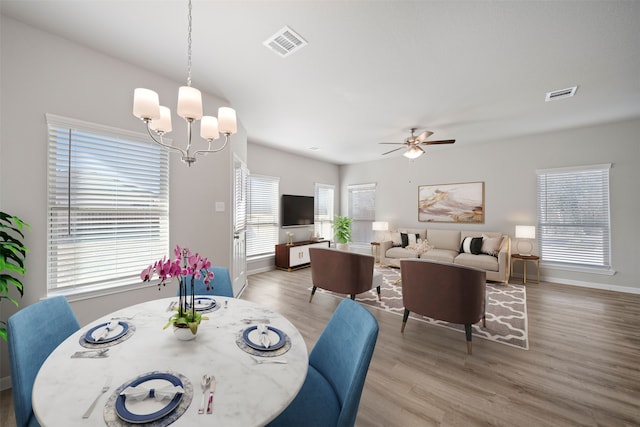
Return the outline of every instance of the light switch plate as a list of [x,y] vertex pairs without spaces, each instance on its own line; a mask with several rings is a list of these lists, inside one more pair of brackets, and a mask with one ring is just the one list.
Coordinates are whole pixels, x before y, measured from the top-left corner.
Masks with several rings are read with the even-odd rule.
[[216,202],[215,204],[215,208],[216,212],[224,212],[225,210],[225,203],[223,202]]

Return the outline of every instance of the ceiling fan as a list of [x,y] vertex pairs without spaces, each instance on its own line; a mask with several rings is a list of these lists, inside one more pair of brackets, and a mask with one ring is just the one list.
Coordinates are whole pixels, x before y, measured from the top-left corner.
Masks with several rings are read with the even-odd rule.
[[[406,158],[414,159],[419,157],[426,152],[419,145],[453,144],[456,140],[447,140],[425,141],[425,140],[434,133],[430,131],[425,131],[416,136],[415,132],[417,128],[410,128],[411,136],[407,137],[404,142],[400,143],[388,142],[382,142],[379,144],[395,144],[407,146],[407,150],[403,154]],[[384,155],[389,154],[403,148],[404,147],[400,147],[381,154]]]

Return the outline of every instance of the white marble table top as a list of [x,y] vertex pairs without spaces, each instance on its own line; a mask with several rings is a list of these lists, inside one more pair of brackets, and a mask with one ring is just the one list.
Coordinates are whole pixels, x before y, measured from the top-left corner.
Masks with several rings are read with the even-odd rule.
[[[223,307],[205,315],[210,318],[201,323],[195,341],[178,341],[170,328],[162,329],[171,313],[166,311],[169,303],[177,297],[155,300],[128,307],[105,316],[82,328],[59,345],[41,367],[34,384],[32,405],[37,419],[43,427],[97,426],[105,424],[103,413],[108,398],[118,387],[142,374],[153,371],[173,371],[184,375],[194,386],[193,400],[185,413],[170,426],[214,425],[223,426],[261,426],[272,420],[293,400],[304,382],[308,365],[308,355],[305,343],[298,330],[283,316],[252,302],[216,296],[216,301]],[[269,324],[286,333],[292,340],[291,350],[276,358],[287,360],[287,364],[258,364],[235,343],[237,334],[249,326],[259,323],[261,319],[269,319]],[[134,316],[133,320],[126,320],[136,326],[136,331],[128,340],[109,347],[107,358],[70,358],[77,351],[88,350],[79,344],[80,337],[92,327],[108,321],[114,316]],[[213,414],[198,415],[201,396],[200,380],[205,373],[214,374],[217,381]],[[99,393],[108,375],[112,376],[111,388],[99,400],[90,418],[83,420],[82,415]],[[228,307],[223,308],[227,299]]]

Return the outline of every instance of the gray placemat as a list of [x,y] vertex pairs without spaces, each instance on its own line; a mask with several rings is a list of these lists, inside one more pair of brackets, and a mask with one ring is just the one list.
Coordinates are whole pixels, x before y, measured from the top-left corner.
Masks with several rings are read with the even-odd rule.
[[236,339],[236,343],[238,347],[247,353],[255,356],[264,357],[273,357],[280,356],[288,352],[292,345],[290,337],[285,333],[281,331],[284,336],[285,340],[284,345],[280,348],[276,350],[259,350],[252,347],[247,344],[243,338],[243,334],[246,328],[240,330],[237,334]]
[[[117,388],[108,399],[105,405],[103,413],[104,421],[108,427],[133,427],[137,426],[146,427],[162,427],[170,425],[183,415],[191,404],[193,397],[193,384],[182,374],[170,371],[163,372],[157,371],[152,371],[141,375],[126,382]],[[177,377],[182,381],[184,392],[179,405],[172,412],[158,420],[147,423],[130,423],[123,420],[118,416],[115,407],[116,400],[122,391],[132,382],[140,378],[157,373],[166,373]]]
[[[115,340],[107,342],[101,343],[96,343],[90,342],[85,339],[86,331],[79,339],[79,344],[85,348],[96,349],[100,349],[110,347],[121,343],[127,340],[135,333],[136,329],[135,325],[131,323],[127,322],[119,321],[121,323],[125,323],[128,325],[128,329],[126,333],[122,336]],[[90,327],[87,331],[91,329]]]

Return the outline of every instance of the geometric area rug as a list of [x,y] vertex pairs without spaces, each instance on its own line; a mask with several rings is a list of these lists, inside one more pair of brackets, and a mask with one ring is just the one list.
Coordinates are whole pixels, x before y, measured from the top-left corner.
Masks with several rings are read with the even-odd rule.
[[[472,326],[472,335],[478,337],[522,349],[528,350],[528,328],[525,287],[521,285],[511,284],[507,287],[503,284],[487,282],[486,287],[486,328],[482,326],[482,320]],[[381,295],[382,301],[378,301],[376,289],[357,295],[355,300],[366,305],[402,316],[404,312],[404,306],[402,300],[402,282],[397,282],[400,278],[400,269],[376,265],[375,269],[383,274],[383,284],[381,288]],[[464,326],[434,319],[411,312],[410,318],[434,325],[451,329],[464,333]],[[344,295],[337,294],[318,288],[316,291],[344,298]]]

